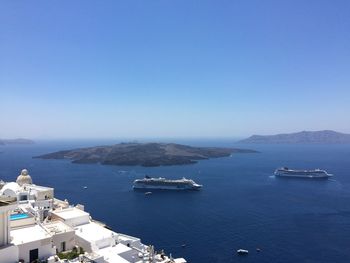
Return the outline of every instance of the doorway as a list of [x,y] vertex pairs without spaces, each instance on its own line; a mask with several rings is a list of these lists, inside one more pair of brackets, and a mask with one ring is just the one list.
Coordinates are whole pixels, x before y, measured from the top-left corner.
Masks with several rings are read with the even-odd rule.
[[35,262],[39,259],[39,256],[38,249],[34,249],[29,251],[29,256],[30,260],[29,261],[30,263]]

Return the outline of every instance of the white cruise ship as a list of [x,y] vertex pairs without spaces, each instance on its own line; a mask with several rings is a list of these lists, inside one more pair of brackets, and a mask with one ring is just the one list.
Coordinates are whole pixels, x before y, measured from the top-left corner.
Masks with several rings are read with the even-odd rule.
[[316,178],[328,178],[332,176],[332,174],[328,174],[325,170],[318,169],[310,170],[296,170],[290,169],[286,167],[282,167],[275,170],[275,176],[282,177],[286,177],[305,178],[311,178],[309,179]]
[[184,178],[180,179],[173,180],[167,179],[161,177],[157,178],[152,178],[148,176],[144,177],[146,178],[141,179],[137,179],[134,181],[133,188],[136,189],[148,189],[169,190],[198,190],[203,186],[194,182],[193,180]]
[[186,263],[186,259],[168,256],[162,252],[155,252],[154,246],[143,244],[139,238],[115,232],[106,227],[103,223],[93,220],[88,212],[84,211],[84,205],[73,206],[66,200],[61,200],[54,198],[54,188],[39,186],[33,183],[28,171],[24,169],[15,182],[0,182],[0,263],[31,263],[36,262],[59,263]]

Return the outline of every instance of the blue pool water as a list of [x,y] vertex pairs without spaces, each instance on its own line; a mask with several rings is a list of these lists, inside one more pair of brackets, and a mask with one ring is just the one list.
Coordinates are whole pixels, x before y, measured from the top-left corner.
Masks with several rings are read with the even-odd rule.
[[24,219],[29,217],[29,215],[25,213],[21,213],[19,214],[14,214],[10,215],[10,220],[15,220]]
[[[202,161],[194,165],[160,167],[152,168],[73,164],[64,160],[48,160],[32,159],[33,156],[54,151],[86,146],[103,145],[111,142],[48,142],[25,146],[0,146],[0,179],[13,182],[22,168],[28,168],[35,184],[55,187],[55,196],[62,199],[66,198],[72,203],[82,203],[95,219],[103,221],[117,231],[139,237],[147,244],[153,244],[159,249],[164,248],[167,253],[171,252],[175,256],[183,256],[191,263],[240,262],[281,262],[285,263],[304,262],[312,263],[345,262],[350,261],[350,145],[236,145],[231,141],[196,141],[183,143],[198,145],[244,147],[259,150],[258,154],[237,154],[230,157]],[[155,192],[151,195],[146,196],[141,192],[134,192],[131,187],[134,179],[144,177],[145,174],[173,178],[188,177],[203,185],[203,190],[192,192]],[[276,168],[282,166],[304,169],[322,168],[335,175],[331,180],[285,180],[276,178],[272,175]],[[238,248],[249,249],[249,255],[245,257],[237,256],[235,252]],[[262,252],[255,252],[258,246]]]

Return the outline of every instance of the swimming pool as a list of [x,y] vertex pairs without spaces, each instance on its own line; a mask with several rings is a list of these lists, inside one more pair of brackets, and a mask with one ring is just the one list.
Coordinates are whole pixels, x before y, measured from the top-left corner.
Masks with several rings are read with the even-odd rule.
[[17,220],[22,219],[29,218],[29,215],[25,213],[21,213],[19,214],[14,214],[10,215],[10,220]]

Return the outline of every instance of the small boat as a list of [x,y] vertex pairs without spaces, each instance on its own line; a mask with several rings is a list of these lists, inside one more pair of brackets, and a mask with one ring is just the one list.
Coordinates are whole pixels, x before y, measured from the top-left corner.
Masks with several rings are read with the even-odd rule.
[[250,252],[248,250],[242,249],[238,249],[237,252],[237,254],[242,255],[246,255]]
[[145,195],[151,195],[153,193],[151,192],[145,192]]
[[86,189],[89,187],[85,186],[82,188]]

